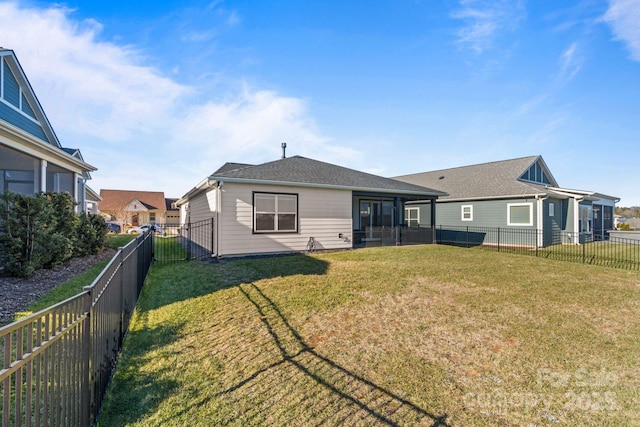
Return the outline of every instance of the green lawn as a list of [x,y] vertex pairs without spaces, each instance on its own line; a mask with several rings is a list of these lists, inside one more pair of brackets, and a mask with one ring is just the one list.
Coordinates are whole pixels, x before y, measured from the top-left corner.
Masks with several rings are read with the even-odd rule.
[[394,247],[208,264],[192,263],[155,264],[150,271],[98,424],[102,426],[323,425],[482,425],[638,425],[640,410],[640,273],[509,254],[430,245],[411,247]]

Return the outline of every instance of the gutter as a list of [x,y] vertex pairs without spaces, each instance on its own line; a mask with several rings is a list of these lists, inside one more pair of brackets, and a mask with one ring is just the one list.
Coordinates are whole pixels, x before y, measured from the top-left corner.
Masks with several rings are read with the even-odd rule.
[[437,197],[446,195],[446,193],[435,190],[431,192],[396,189],[389,189],[366,187],[358,187],[330,184],[308,183],[284,181],[261,180],[242,178],[235,178],[210,176],[208,179],[212,181],[219,181],[249,184],[274,185],[284,186],[305,187],[312,188],[335,189],[353,191],[372,192],[390,194],[403,194],[419,196],[433,196]]
[[[45,157],[47,153],[51,157],[45,160],[55,163],[62,161],[70,163],[77,167],[82,171],[97,171],[97,168],[67,153],[60,148],[51,145],[21,130],[10,123],[0,119],[3,125],[0,130],[0,134],[10,138],[16,138],[25,144],[20,146],[10,139],[2,142],[5,145],[11,148],[38,158]],[[25,152],[25,145],[27,149]]]

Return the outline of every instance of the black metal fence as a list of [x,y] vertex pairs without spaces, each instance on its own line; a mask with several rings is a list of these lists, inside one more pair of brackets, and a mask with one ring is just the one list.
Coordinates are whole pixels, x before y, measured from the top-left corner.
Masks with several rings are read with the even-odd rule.
[[485,249],[538,256],[553,259],[634,270],[640,270],[640,241],[587,233],[573,233],[561,231],[547,232],[533,229],[452,226],[441,225],[436,228],[436,243],[441,244],[460,246],[470,248],[475,247]]
[[108,265],[90,286],[85,287],[82,293],[34,314],[0,328],[0,344],[4,354],[0,380],[0,412],[2,416],[2,426],[91,426],[95,421],[101,404],[143,283],[153,258],[153,240],[151,234],[147,233],[138,237],[116,253]]
[[357,248],[381,246],[393,246],[421,244],[428,244],[434,242],[433,229],[428,227],[417,227],[397,226],[395,227],[368,227],[364,230],[358,230],[354,231],[354,247]]
[[166,224],[160,225],[159,231],[154,232],[154,260],[160,262],[170,262],[190,260],[206,260],[215,255],[215,223],[214,218],[186,224]]

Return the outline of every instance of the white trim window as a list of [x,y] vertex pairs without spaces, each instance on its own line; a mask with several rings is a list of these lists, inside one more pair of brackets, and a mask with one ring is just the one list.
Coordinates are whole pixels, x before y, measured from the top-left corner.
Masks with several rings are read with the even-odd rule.
[[419,227],[420,223],[419,224],[420,208],[418,207],[405,207],[405,222],[406,226],[411,227]]
[[533,226],[533,203],[530,202],[526,203],[507,203],[507,222],[508,226]]
[[549,202],[548,209],[549,218],[550,217],[554,217],[555,215],[555,203],[553,202]]
[[253,197],[254,212],[253,233],[265,233],[298,232],[298,211],[297,213],[298,198],[298,194],[270,193],[264,193],[254,192]]
[[473,205],[462,205],[461,208],[461,221],[473,221]]

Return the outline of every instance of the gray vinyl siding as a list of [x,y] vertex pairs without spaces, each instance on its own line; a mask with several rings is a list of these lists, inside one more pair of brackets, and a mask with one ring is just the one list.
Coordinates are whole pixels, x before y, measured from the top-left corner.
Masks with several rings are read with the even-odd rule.
[[551,198],[544,201],[543,210],[543,221],[544,239],[543,246],[562,243],[562,225],[564,222],[564,212],[562,200],[554,199]]
[[[436,204],[437,213],[436,218],[437,225],[463,226],[476,227],[515,228],[535,229],[537,222],[537,200],[534,198],[527,199],[515,199],[493,200],[474,201],[440,202]],[[508,205],[515,203],[531,203],[532,226],[512,226],[508,225]],[[470,204],[473,208],[473,219],[470,221],[462,221],[462,206],[469,206]]]

